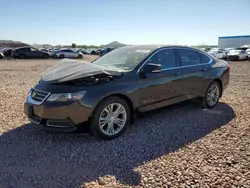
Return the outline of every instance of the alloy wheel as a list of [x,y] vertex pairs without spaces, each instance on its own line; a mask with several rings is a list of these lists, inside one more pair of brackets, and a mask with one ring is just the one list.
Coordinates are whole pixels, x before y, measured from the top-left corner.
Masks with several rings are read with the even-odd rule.
[[212,84],[209,89],[207,95],[207,102],[210,107],[214,106],[218,101],[219,99],[220,91],[220,87],[219,89],[218,85],[214,84]]
[[102,111],[99,118],[99,125],[100,129],[105,135],[112,136],[119,133],[122,130],[126,123],[127,119],[127,113],[125,108],[122,104],[118,103],[112,103],[108,105],[102,110]]

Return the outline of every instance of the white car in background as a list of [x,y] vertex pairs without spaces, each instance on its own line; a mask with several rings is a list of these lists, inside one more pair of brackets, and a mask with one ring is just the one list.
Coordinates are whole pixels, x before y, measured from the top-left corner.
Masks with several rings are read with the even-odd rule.
[[250,57],[250,48],[245,51],[247,52],[249,57]]
[[226,59],[227,57],[227,51],[220,49],[210,49],[212,50],[208,51],[209,54],[219,59]]
[[248,54],[245,50],[235,49],[230,51],[229,52],[227,58],[229,60],[247,60],[248,58]]
[[63,59],[64,58],[77,58],[79,59],[83,58],[83,54],[80,52],[75,52],[74,50],[68,49],[60,49],[62,50],[53,51],[51,54],[52,57]]
[[250,62],[250,48],[245,51],[248,53],[248,58]]

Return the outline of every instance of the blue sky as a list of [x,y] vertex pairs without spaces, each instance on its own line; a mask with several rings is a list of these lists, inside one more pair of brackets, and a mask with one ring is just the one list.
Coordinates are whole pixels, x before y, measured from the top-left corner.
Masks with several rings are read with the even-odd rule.
[[96,44],[94,45],[106,44],[115,40],[128,44],[171,44],[194,45],[203,43],[208,44],[217,44],[218,36],[243,35],[250,35],[250,0],[84,0],[44,0],[40,1],[36,0],[0,0],[1,4],[0,19],[1,17],[0,35],[0,39],[13,40],[17,40],[31,44],[36,43],[42,44],[46,43],[53,44],[70,44],[74,42],[77,44]]

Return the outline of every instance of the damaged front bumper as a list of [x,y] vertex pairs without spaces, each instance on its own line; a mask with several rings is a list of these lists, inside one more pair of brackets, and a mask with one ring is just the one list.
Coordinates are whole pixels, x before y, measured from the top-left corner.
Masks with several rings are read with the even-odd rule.
[[83,123],[88,121],[92,111],[91,109],[82,105],[80,101],[74,102],[44,102],[40,104],[35,104],[33,103],[31,98],[29,96],[24,104],[24,112],[30,121],[35,124],[44,129],[52,131],[67,132],[72,132],[76,130],[79,126],[79,124]]

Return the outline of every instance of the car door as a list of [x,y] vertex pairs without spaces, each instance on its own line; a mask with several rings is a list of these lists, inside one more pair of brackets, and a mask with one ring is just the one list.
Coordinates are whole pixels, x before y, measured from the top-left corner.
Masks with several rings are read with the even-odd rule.
[[31,47],[30,49],[30,53],[29,51],[31,57],[36,58],[41,57],[41,53],[38,49],[34,48]]
[[71,49],[72,58],[77,58],[78,54],[78,53],[72,50]]
[[67,57],[69,58],[73,58],[74,57],[73,52],[72,50],[66,50]]
[[[138,73],[138,84],[140,85],[139,96],[139,106],[141,111],[145,111],[149,110],[163,106],[167,104],[171,104],[176,98],[180,98],[183,94],[182,95],[181,82],[181,73],[179,69],[178,64],[175,53],[173,49],[169,48],[170,49],[161,49],[152,55],[146,62]],[[161,64],[161,71],[156,73],[155,72],[149,73],[144,73],[144,68],[149,64]]]
[[241,51],[242,59],[243,60],[247,59],[247,52],[245,51]]
[[191,99],[196,97],[201,96],[206,89],[208,84],[211,80],[207,79],[209,77],[211,64],[213,61],[213,59],[204,53],[201,53],[194,49],[184,48],[178,48],[176,49],[177,51],[179,60],[182,74],[182,89],[186,99]]
[[64,54],[65,58],[71,58],[69,50],[64,50],[63,49],[62,54]]
[[25,47],[27,48],[22,48],[19,52],[19,54],[23,54],[27,57],[29,58],[32,57],[31,48],[29,47]]

